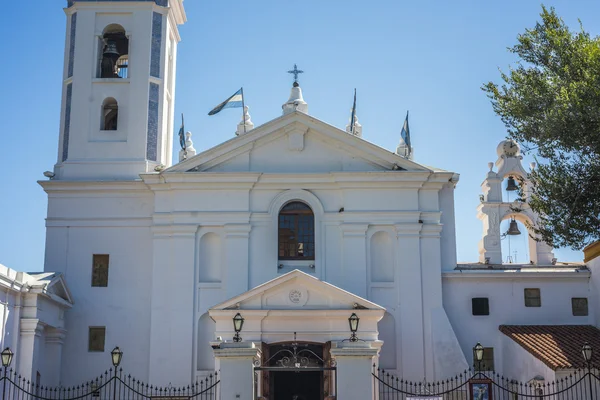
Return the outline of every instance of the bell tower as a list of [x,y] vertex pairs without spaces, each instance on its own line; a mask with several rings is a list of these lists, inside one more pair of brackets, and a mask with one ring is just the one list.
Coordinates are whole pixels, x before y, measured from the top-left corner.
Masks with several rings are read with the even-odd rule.
[[[503,260],[500,240],[508,235],[516,235],[523,234],[528,235],[530,263],[538,265],[549,265],[554,263],[555,259],[551,247],[544,242],[532,237],[532,232],[519,232],[516,220],[526,225],[535,226],[539,218],[528,206],[530,182],[528,178],[528,174],[522,165],[522,157],[519,144],[511,140],[505,140],[498,145],[497,150],[498,158],[495,164],[497,171],[493,171],[495,163],[488,163],[489,171],[481,186],[483,193],[480,197],[481,203],[477,209],[477,217],[483,222],[483,237],[479,244],[479,262],[486,264],[502,264]],[[502,197],[503,181],[506,181],[506,191],[516,192],[518,183],[523,186],[522,191],[524,198],[508,201]],[[511,220],[510,228],[504,234],[500,229],[500,223],[505,220]],[[535,168],[535,164],[531,163],[531,169]]]
[[140,173],[151,172],[158,165],[171,166],[177,45],[180,40],[178,26],[187,21],[182,0],[134,0],[125,2],[116,0],[67,0],[67,22],[58,160],[54,172],[57,180],[125,180],[138,179]]

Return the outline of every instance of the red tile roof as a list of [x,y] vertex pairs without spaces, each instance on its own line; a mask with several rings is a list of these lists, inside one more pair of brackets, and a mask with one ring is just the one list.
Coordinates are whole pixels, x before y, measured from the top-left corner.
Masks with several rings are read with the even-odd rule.
[[499,330],[513,340],[535,357],[554,370],[583,367],[584,361],[581,349],[584,343],[589,343],[594,349],[593,363],[597,365],[600,360],[600,330],[593,326],[587,325],[500,325]]

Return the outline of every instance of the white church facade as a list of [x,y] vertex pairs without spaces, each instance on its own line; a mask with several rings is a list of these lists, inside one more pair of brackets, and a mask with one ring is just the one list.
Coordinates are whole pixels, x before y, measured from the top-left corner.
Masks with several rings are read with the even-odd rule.
[[[98,375],[110,362],[110,352],[116,345],[123,351],[122,368],[139,379],[159,385],[184,385],[218,370],[221,374],[223,400],[238,394],[278,392],[275,373],[254,381],[251,369],[267,365],[283,344],[298,343],[309,346],[320,366],[336,365],[338,399],[366,398],[373,393],[371,372],[373,365],[410,380],[439,380],[454,376],[475,364],[473,348],[480,341],[489,368],[525,382],[540,377],[549,382],[578,365],[574,355],[561,348],[538,351],[535,346],[540,335],[575,336],[580,329],[598,340],[598,246],[588,249],[586,263],[558,263],[547,244],[530,239],[529,264],[502,264],[500,221],[537,222],[526,202],[503,202],[502,191],[509,178],[527,178],[518,144],[503,140],[485,178],[477,214],[484,227],[477,263],[457,264],[453,195],[459,174],[418,164],[403,141],[394,153],[362,139],[362,127],[342,130],[312,116],[296,82],[280,117],[255,127],[246,112],[235,137],[196,155],[189,134],[186,151],[178,162],[172,160],[178,26],[187,21],[182,0],[93,1],[68,0],[64,78],[57,163],[49,179],[39,182],[48,197],[45,273],[27,274],[0,269],[0,292],[5,293],[2,346],[15,350],[13,368],[45,385],[74,385]],[[350,332],[349,317],[359,317],[357,332]],[[242,330],[236,333],[232,319],[243,317]],[[313,375],[322,388],[323,376]]]

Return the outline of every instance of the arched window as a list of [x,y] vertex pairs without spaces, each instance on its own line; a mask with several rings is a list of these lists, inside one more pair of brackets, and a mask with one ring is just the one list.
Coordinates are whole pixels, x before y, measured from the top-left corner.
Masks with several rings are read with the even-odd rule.
[[123,27],[117,24],[111,24],[105,28],[102,36],[100,39],[99,52],[100,50],[99,59],[98,78],[128,78],[128,64],[129,40]]
[[279,260],[315,260],[315,254],[314,214],[309,206],[301,202],[292,202],[285,205],[280,211],[279,216],[278,240]]
[[113,131],[117,130],[118,120],[118,105],[117,101],[113,98],[108,98],[103,102],[102,109],[101,130]]

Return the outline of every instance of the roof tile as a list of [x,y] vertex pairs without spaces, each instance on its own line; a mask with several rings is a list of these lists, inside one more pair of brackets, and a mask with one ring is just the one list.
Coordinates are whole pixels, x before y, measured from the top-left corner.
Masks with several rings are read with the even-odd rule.
[[[513,340],[531,354],[553,370],[584,367],[584,360],[581,350],[584,343],[589,343],[596,351],[600,351],[600,330],[593,326],[587,325],[500,325],[499,330]],[[592,361],[597,364],[599,359],[598,355],[594,354]]]

